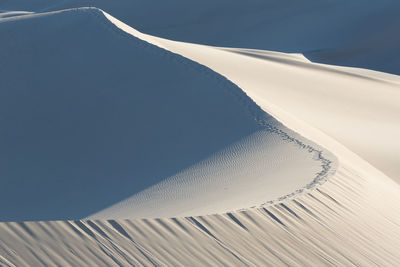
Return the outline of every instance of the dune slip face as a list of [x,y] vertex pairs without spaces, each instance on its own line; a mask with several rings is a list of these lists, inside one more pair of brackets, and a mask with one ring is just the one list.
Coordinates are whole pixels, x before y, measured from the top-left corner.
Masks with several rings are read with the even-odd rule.
[[173,40],[217,46],[269,50],[290,53],[301,53],[314,62],[364,68],[400,75],[400,57],[398,50],[400,39],[398,32],[400,25],[400,2],[396,0],[372,0],[367,3],[363,0],[337,0],[333,1],[305,0],[300,1],[286,0],[249,0],[244,3],[240,0],[215,0],[192,1],[179,0],[159,1],[121,0],[117,1],[101,0],[42,0],[38,1],[18,0],[5,0],[0,8],[4,10],[22,10],[39,12],[93,6],[103,10],[123,22],[142,32]]
[[392,213],[400,204],[400,198],[390,181],[377,182],[370,178],[364,178],[350,166],[341,165],[334,176],[316,190],[279,204],[263,208],[223,214],[174,218],[135,220],[94,220],[72,221],[16,222],[0,223],[0,264],[5,265],[27,265],[42,266],[55,265],[108,266],[120,265],[125,266],[184,266],[188,265],[205,266],[214,265],[261,266],[397,266],[400,262],[398,251],[400,236],[396,227],[400,222],[399,214]]
[[334,171],[330,153],[323,152],[284,127],[264,112],[235,85],[205,67],[131,36],[116,27],[106,19],[101,11],[91,8],[84,8],[3,19],[0,26],[2,33],[13,37],[1,43],[4,61],[1,82],[2,136],[2,186],[6,191],[1,197],[2,220],[7,221],[94,218],[121,218],[164,217],[218,213],[255,206],[310,188],[325,179],[328,174]]
[[[331,266],[400,266],[400,185],[399,181],[400,84],[397,48],[400,39],[394,34],[400,22],[397,15],[399,3],[393,0],[373,1],[288,1],[187,1],[85,0],[6,0],[0,3],[0,189],[0,266]],[[342,65],[347,67],[322,64],[316,62]]]

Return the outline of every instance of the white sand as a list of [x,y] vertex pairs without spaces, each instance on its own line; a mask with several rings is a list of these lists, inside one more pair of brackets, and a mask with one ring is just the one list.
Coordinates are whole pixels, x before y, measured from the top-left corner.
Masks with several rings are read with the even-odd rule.
[[87,217],[101,219],[185,216],[221,213],[260,205],[295,193],[326,179],[328,174],[334,172],[335,159],[328,151],[320,152],[321,148],[283,126],[263,111],[236,86],[207,68],[149,44],[119,30],[97,9],[82,9],[6,18],[0,25],[1,32],[13,32],[13,37],[0,44],[5,66],[0,84],[3,96],[0,101],[2,129],[0,157],[8,162],[0,171],[3,193],[0,197],[1,221],[80,219]]
[[188,265],[283,266],[397,266],[400,262],[398,251],[400,237],[398,227],[400,220],[399,213],[394,212],[400,205],[399,189],[389,180],[383,181],[363,177],[349,166],[341,165],[335,176],[316,190],[311,193],[286,202],[282,205],[269,206],[264,209],[252,209],[238,213],[170,219],[92,221],[75,221],[0,223],[1,244],[0,249],[0,262],[5,265],[88,265],[92,266],[127,265],[158,265],[167,266]]
[[[320,130],[336,140],[372,164],[395,180],[400,182],[400,140],[396,137],[400,136],[400,76],[373,71],[363,70],[312,63],[300,55],[293,55],[266,51],[243,49],[226,49],[171,41],[137,34],[148,41],[165,48],[182,55],[207,66],[231,80],[246,92],[257,104],[293,129],[289,121],[284,121],[285,114],[292,114],[296,119],[304,122]],[[136,36],[136,31],[126,25],[116,22],[118,27]],[[312,140],[316,140],[311,136],[305,135]],[[301,130],[296,129],[299,133],[304,134]]]
[[[49,218],[77,218],[91,209],[96,211],[91,218],[114,220],[0,223],[0,262],[5,265],[326,265],[396,266],[400,264],[400,213],[399,158],[400,80],[398,76],[375,71],[312,63],[300,54],[288,54],[259,50],[214,47],[173,41],[143,34],[97,9],[79,9],[59,12],[0,19],[0,30],[13,37],[0,45],[6,52],[0,56],[8,64],[0,66],[2,94],[7,97],[2,104],[2,112],[4,157],[11,165],[5,165],[2,181],[7,188],[2,203],[3,218],[27,218],[38,220]],[[99,99],[118,107],[129,102],[105,124],[99,113],[109,114],[104,105],[96,106],[88,112],[86,103],[98,103]],[[107,176],[135,153],[140,153],[124,170],[132,178],[127,185],[122,178]],[[48,183],[49,179],[70,170],[72,166],[82,166],[63,185]],[[207,66],[216,72],[145,43],[141,39]],[[113,125],[113,133],[101,127],[94,134],[92,120],[102,119],[102,125]],[[17,165],[24,166],[33,160],[44,165],[18,170]],[[102,176],[101,180],[87,169],[88,161]],[[121,219],[130,218],[183,216],[173,219]],[[178,163],[172,176],[167,174],[172,161]],[[123,95],[128,89],[123,86],[127,85],[140,95]],[[37,185],[24,188],[28,176]],[[68,159],[69,166],[61,168],[56,163]],[[54,123],[72,116],[71,124]],[[107,208],[101,196],[116,204]],[[114,148],[104,147],[99,152],[98,145],[111,143]],[[128,131],[130,138],[125,140],[118,133]],[[37,138],[30,140],[32,136],[45,136],[37,147]],[[236,87],[216,74],[223,75],[241,88]],[[55,201],[49,205],[38,206],[50,198]],[[250,98],[274,117],[263,113]],[[105,98],[91,98],[100,90]],[[22,157],[9,158],[17,149]],[[52,173],[43,167],[51,161]],[[146,125],[129,130],[130,121],[134,125]],[[16,176],[21,186],[11,186]],[[78,125],[79,135],[70,135]],[[94,136],[104,141],[90,143]],[[199,158],[199,149],[208,156]],[[63,210],[56,211],[60,204],[64,200]],[[158,176],[150,175],[149,165]],[[55,70],[56,62],[65,63]],[[62,151],[63,159],[53,151]],[[142,153],[153,155],[146,160]],[[239,208],[241,212],[226,213]],[[124,197],[120,192],[132,192]]]

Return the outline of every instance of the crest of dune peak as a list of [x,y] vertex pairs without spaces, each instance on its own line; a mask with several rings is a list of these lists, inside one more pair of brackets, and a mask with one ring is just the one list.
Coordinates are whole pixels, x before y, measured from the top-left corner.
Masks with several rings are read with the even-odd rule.
[[400,211],[400,114],[400,60],[397,51],[400,41],[397,35],[399,3],[393,0],[373,1],[260,1],[211,1],[63,0],[49,1],[6,0],[0,3],[0,206],[0,265],[11,266],[77,265],[82,266],[178,266],[182,265],[201,266],[395,266],[400,264]]

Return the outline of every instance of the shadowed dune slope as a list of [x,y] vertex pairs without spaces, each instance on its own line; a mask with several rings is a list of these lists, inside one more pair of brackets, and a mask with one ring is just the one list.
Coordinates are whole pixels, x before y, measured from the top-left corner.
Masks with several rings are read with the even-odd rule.
[[341,164],[334,176],[316,190],[283,203],[267,207],[226,214],[172,218],[137,220],[64,221],[42,222],[0,223],[0,264],[12,266],[29,265],[39,266],[58,265],[103,266],[117,265],[128,266],[135,265],[154,266],[219,266],[224,265],[247,266],[398,266],[400,262],[398,250],[400,239],[399,230],[400,218],[398,213],[393,212],[400,204],[399,187],[388,179],[381,180],[362,175],[349,166]]
[[[304,56],[256,50],[219,48],[171,41],[140,33],[96,8],[85,8],[30,15],[21,11],[39,11],[83,5],[98,5],[132,26],[141,21],[139,29],[163,33],[168,37],[175,36],[212,43],[265,45],[286,50],[322,49],[320,55],[324,61],[331,53],[365,45],[372,49],[345,56],[348,64],[368,64],[376,69],[396,70],[397,56],[389,47],[396,44],[397,37],[390,36],[387,42],[364,42],[366,36],[379,37],[380,26],[396,24],[395,1],[371,1],[369,5],[361,5],[361,1],[245,1],[194,2],[172,1],[167,2],[109,1],[2,1],[0,9],[9,11],[0,16],[0,39],[0,64],[0,220],[16,220],[0,223],[0,265],[13,266],[71,265],[76,266],[178,266],[182,265],[217,266],[400,266],[400,185],[377,170],[396,165],[397,157],[398,76],[366,70],[322,65],[309,62]],[[378,16],[387,15],[372,27],[355,30],[370,14]],[[279,123],[276,119],[312,140],[308,140]],[[381,129],[381,133],[361,131],[373,127]],[[365,113],[378,120],[372,122],[364,119]],[[241,89],[224,78],[221,74],[236,83]],[[194,62],[171,52],[177,53],[198,62]],[[259,108],[244,92],[264,109]],[[369,159],[373,166],[359,156]],[[216,31],[208,31],[214,24]]]
[[398,32],[400,25],[400,2],[396,0],[374,0],[366,2],[362,0],[323,0],[304,0],[300,1],[286,0],[249,0],[244,3],[240,0],[219,0],[189,1],[181,0],[159,1],[121,0],[117,1],[101,0],[63,0],[49,1],[9,0],[0,5],[0,9],[11,10],[42,11],[57,10],[75,7],[93,6],[101,9],[142,32],[170,39],[217,46],[249,48],[295,53],[302,53],[313,61],[330,64],[367,68],[400,75],[400,57],[398,50],[400,39]]
[[93,218],[130,218],[209,214],[251,207],[290,194],[325,177],[332,166],[330,160],[315,146],[284,127],[263,111],[237,87],[221,76],[203,66],[154,46],[123,32],[110,23],[98,9],[85,8],[43,14],[12,17],[0,20],[0,36],[10,36],[0,42],[1,74],[0,85],[0,147],[0,181],[3,192],[0,196],[1,221],[79,219],[96,213]]
[[[328,147],[324,141],[319,142],[315,139],[315,135],[307,136],[306,132],[313,127],[320,130],[357,154],[396,181],[400,182],[400,123],[400,76],[363,69],[343,67],[314,63],[309,61],[301,55],[258,50],[231,48],[222,48],[172,41],[151,36],[143,35],[147,40],[202,64],[225,76],[243,89],[258,105],[291,128],[294,120],[303,121],[308,125],[294,130],[322,145],[335,154],[332,146]],[[133,35],[141,35],[137,31],[122,23],[110,17],[115,24]],[[294,117],[289,121],[285,120],[286,115]]]

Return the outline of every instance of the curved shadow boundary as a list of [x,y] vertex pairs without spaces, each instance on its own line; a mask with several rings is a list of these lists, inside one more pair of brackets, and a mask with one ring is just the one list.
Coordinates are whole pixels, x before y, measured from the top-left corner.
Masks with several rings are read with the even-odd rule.
[[[307,139],[308,143],[302,141],[292,136],[296,133],[286,133],[290,131],[284,131],[268,122],[268,116],[271,116],[263,110],[239,87],[231,81],[222,75],[205,66],[172,52],[156,46],[138,38],[126,32],[119,28],[104,15],[103,10],[93,7],[90,8],[92,14],[114,32],[133,41],[138,41],[146,47],[154,51],[175,61],[185,64],[189,67],[210,78],[218,81],[226,91],[238,99],[238,102],[248,109],[248,113],[253,117],[258,124],[268,131],[278,136],[283,140],[291,143],[313,154],[313,158],[321,163],[321,171],[317,173],[310,183],[299,189],[289,194],[282,196],[277,199],[267,201],[262,205],[273,205],[285,201],[314,188],[322,184],[331,176],[335,174],[337,165],[337,159],[329,151],[328,153],[321,148],[315,148],[316,144],[312,144],[312,142]],[[280,127],[284,127],[281,123],[277,122]],[[189,61],[195,64],[187,64],[187,61]],[[331,157],[335,159],[328,159]],[[324,154],[330,154],[328,156]]]
[[[295,134],[288,130],[279,129],[281,124],[270,123],[271,116],[267,114],[258,106],[237,86],[224,77],[208,68],[181,56],[148,43],[125,32],[117,27],[105,17],[102,11],[96,8],[81,8],[72,10],[58,11],[57,13],[70,11],[83,12],[86,14],[90,14],[89,18],[95,18],[96,21],[100,21],[107,29],[121,37],[152,53],[165,58],[169,61],[175,62],[176,64],[190,69],[213,81],[235,99],[244,109],[251,120],[254,120],[259,127],[275,134],[285,141],[293,144],[309,153],[312,153],[315,160],[319,162],[321,166],[321,170],[315,177],[309,178],[313,180],[303,187],[287,195],[283,196],[276,200],[270,200],[264,204],[270,204],[287,199],[314,187],[327,179],[329,175],[335,173],[335,161],[330,159],[329,152],[319,149],[311,142],[304,142],[295,137]],[[124,189],[125,194],[119,192],[119,196],[121,200],[129,195],[136,193]],[[98,199],[95,198],[91,200],[96,202],[96,212],[103,207],[99,207]],[[70,218],[62,215],[65,211],[61,209],[59,215],[55,218]],[[46,214],[35,214],[35,216],[42,216],[48,218]],[[228,145],[232,140],[225,141],[223,145]],[[101,199],[101,204],[108,200]],[[36,177],[33,177],[32,181],[33,183]],[[64,210],[68,207],[62,207]],[[9,203],[5,200],[5,204]],[[52,215],[50,219],[54,219]],[[85,213],[80,216],[85,216]],[[48,198],[45,200],[48,202]]]

